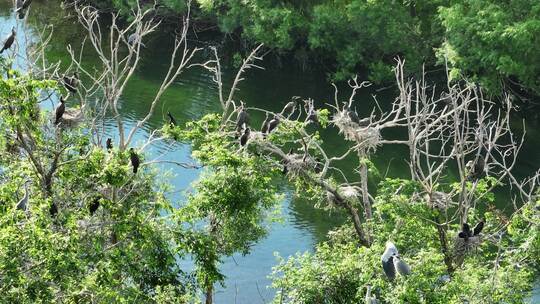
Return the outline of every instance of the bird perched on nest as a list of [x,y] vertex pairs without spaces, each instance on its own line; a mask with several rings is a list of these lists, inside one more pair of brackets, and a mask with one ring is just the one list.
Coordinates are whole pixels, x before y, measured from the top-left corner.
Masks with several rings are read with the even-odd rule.
[[381,258],[384,273],[391,281],[395,279],[397,272],[400,276],[404,276],[409,275],[411,271],[409,265],[402,261],[399,255],[397,248],[393,243],[389,241],[386,244],[385,250]]
[[485,224],[484,220],[482,220],[476,224],[472,230],[468,223],[463,223],[462,228],[455,240],[454,249],[454,259],[455,263],[458,267],[462,264],[467,253],[473,249],[480,245],[481,241],[480,235],[483,229]]
[[249,139],[250,134],[250,130],[251,131],[249,127],[246,127],[243,134],[240,139],[240,144],[242,147],[245,146]]
[[10,35],[5,39],[4,44],[1,50],[0,49],[0,54],[4,52],[5,50],[10,49],[13,44],[15,40],[16,34],[15,27],[12,27],[12,30]]

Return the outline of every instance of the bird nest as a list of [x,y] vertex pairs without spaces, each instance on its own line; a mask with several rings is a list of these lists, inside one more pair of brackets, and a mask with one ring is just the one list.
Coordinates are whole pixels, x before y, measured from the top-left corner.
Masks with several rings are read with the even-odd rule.
[[354,200],[358,199],[361,194],[358,188],[359,187],[349,186],[342,186],[344,187],[339,187],[338,192],[342,197],[348,200]]
[[63,126],[70,128],[71,127],[75,127],[79,125],[83,120],[83,113],[81,108],[67,108],[62,116],[62,122]]
[[467,239],[458,237],[455,238],[454,243],[454,260],[458,268],[462,264],[467,254],[477,249],[481,243],[482,239],[480,235],[469,237]]
[[353,141],[358,144],[358,149],[374,152],[379,145],[381,141],[381,137],[380,133],[378,129],[370,126],[362,126],[352,121],[348,115],[346,111],[338,111],[333,118],[333,123],[338,127],[340,134],[343,134],[346,140]]
[[291,154],[286,157],[283,161],[284,165],[287,169],[287,174],[294,176],[298,176],[302,174],[302,172],[313,170],[317,164],[315,160],[310,157],[304,157],[304,155],[298,154]]
[[436,191],[431,194],[431,198],[428,194],[425,195],[425,199],[429,206],[433,208],[443,209],[443,210],[448,208],[448,206],[452,203],[450,194],[444,192],[438,191]]

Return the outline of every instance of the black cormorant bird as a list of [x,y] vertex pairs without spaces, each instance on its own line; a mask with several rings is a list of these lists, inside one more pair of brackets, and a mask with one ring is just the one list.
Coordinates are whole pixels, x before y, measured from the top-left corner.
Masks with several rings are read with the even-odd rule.
[[479,235],[482,231],[484,227],[484,220],[481,220],[481,221],[477,223],[473,229],[473,236],[475,236]]
[[49,212],[51,216],[56,216],[58,214],[58,210],[57,205],[53,202],[52,202],[49,209]]
[[63,97],[61,95],[60,100],[60,102],[56,108],[55,113],[55,119],[54,124],[57,125],[59,124],[65,111],[65,101]]
[[11,33],[4,42],[4,44],[1,50],[0,49],[0,54],[4,52],[4,50],[10,49],[13,44],[15,40],[16,34],[15,27],[12,27],[12,29]]
[[133,169],[133,173],[136,174],[140,165],[140,161],[139,157],[133,148],[130,148],[129,153],[130,151],[130,158]]
[[112,139],[111,138],[107,138],[106,143],[106,148],[109,152],[110,151],[113,149]]
[[169,119],[169,124],[172,126],[176,126],[177,124],[176,120],[175,119],[170,112],[169,110],[167,113],[167,115]]
[[100,199],[102,199],[98,196],[96,196],[88,206],[88,208],[90,215],[92,215],[96,212],[100,205]]
[[245,125],[247,124],[249,120],[249,116],[247,112],[244,108],[243,102],[238,110],[237,118],[236,123],[236,128],[237,132],[240,132],[244,126]]
[[465,239],[466,241],[471,237],[473,236],[473,232],[472,232],[468,223],[463,223],[462,227],[462,231],[459,232],[458,236],[461,238]]
[[270,133],[279,125],[280,121],[279,117],[276,114],[273,119],[268,123],[268,128],[267,133]]
[[245,146],[249,138],[250,134],[250,129],[251,128],[247,127],[244,132],[242,136],[240,138],[240,144],[241,146]]

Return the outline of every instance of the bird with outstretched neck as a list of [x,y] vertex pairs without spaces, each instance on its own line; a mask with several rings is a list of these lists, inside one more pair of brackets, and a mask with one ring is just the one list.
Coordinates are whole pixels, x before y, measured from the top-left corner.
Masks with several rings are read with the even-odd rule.
[[171,111],[167,111],[167,115],[169,119],[169,124],[174,127],[175,126],[177,126],[177,123],[175,119],[170,112]]
[[10,35],[5,39],[2,49],[0,49],[0,54],[2,54],[5,50],[10,49],[13,44],[15,40],[16,34],[15,27],[12,27],[12,30]]
[[29,192],[29,185],[31,181],[30,180],[26,180],[24,184],[25,193],[22,199],[16,204],[16,208],[17,210],[26,211],[28,210]]

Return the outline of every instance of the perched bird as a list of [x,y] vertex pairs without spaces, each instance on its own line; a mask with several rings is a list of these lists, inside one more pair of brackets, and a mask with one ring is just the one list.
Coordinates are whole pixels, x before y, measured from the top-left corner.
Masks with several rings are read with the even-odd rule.
[[459,237],[465,239],[466,241],[471,237],[473,236],[473,232],[472,232],[468,223],[463,223],[462,227],[462,231],[458,234]]
[[7,37],[1,50],[0,49],[0,54],[4,52],[4,50],[10,49],[13,44],[15,40],[16,34],[15,27],[12,27],[12,29],[11,34]]
[[268,123],[268,128],[267,133],[270,133],[279,125],[280,121],[279,117],[276,114],[273,119]]
[[109,152],[110,151],[113,149],[112,139],[111,138],[107,138],[106,143],[106,148]]
[[53,202],[52,202],[49,209],[49,212],[51,216],[56,216],[58,214],[58,210],[57,205]]
[[394,280],[396,276],[396,271],[393,260],[395,256],[399,254],[397,249],[395,245],[391,242],[387,242],[386,245],[385,250],[381,258],[384,273],[388,278],[390,280]]
[[61,95],[60,100],[60,102],[56,108],[55,113],[55,119],[54,124],[57,125],[59,124],[65,111],[65,101],[63,97]]
[[77,92],[77,88],[79,84],[79,76],[77,71],[71,76],[64,75],[63,77],[63,81],[64,85],[68,91],[74,94],[78,93]]
[[319,121],[317,111],[316,111],[312,109],[307,118],[307,121],[310,122],[314,123],[315,125],[319,125]]
[[136,31],[128,36],[128,40],[127,40],[129,45],[133,46],[137,43],[140,43],[141,46],[146,47],[142,42],[140,38],[139,33],[138,35]]
[[17,7],[16,11],[26,10],[30,5],[32,2],[32,0],[27,0],[23,1],[21,0],[17,0]]
[[347,102],[344,102],[343,110],[347,115],[349,119],[353,122],[357,124],[360,124],[360,119],[355,111],[351,110]]
[[172,126],[176,126],[177,124],[176,120],[175,119],[170,112],[169,110],[167,113],[167,115],[169,119],[169,124]]
[[266,115],[265,119],[262,124],[261,129],[261,133],[263,134],[263,138],[268,132],[269,124],[271,119],[268,114],[267,112]]
[[281,112],[281,115],[288,118],[292,115],[293,115],[297,105],[297,99],[300,97],[294,96],[291,101],[286,104]]
[[475,236],[479,235],[482,231],[484,227],[484,220],[481,220],[481,221],[477,223],[473,229],[473,236]]
[[396,271],[400,276],[406,276],[410,274],[411,270],[410,271],[410,266],[407,264],[402,260],[401,259],[399,255],[394,255],[393,260],[393,264]]
[[249,116],[247,112],[244,108],[243,102],[240,107],[239,106],[238,111],[236,123],[236,128],[237,132],[240,132],[249,121]]
[[367,285],[367,289],[365,297],[365,304],[378,304],[379,302],[376,297],[371,295],[371,285]]
[[33,0],[28,0],[24,1],[20,0],[17,0],[16,7],[16,11],[18,14],[19,19],[23,19],[25,15],[26,10],[30,5],[32,1]]
[[96,196],[88,206],[88,208],[90,215],[92,215],[96,212],[100,205],[100,201],[101,197],[97,196]]
[[130,158],[133,169],[133,173],[136,174],[140,165],[140,159],[139,157],[133,148],[130,148],[129,153],[130,151]]
[[485,171],[485,159],[483,155],[478,155],[478,156],[475,162],[474,160],[469,161],[466,165],[467,170],[468,168],[469,173],[468,177],[471,179],[479,179]]
[[241,146],[245,146],[249,138],[250,134],[250,129],[248,126],[244,131],[244,132],[240,139],[240,144]]
[[23,197],[16,205],[16,209],[24,211],[27,211],[28,207],[29,195],[29,188],[28,186],[31,181],[30,180],[26,180],[24,184],[25,192],[25,193]]

